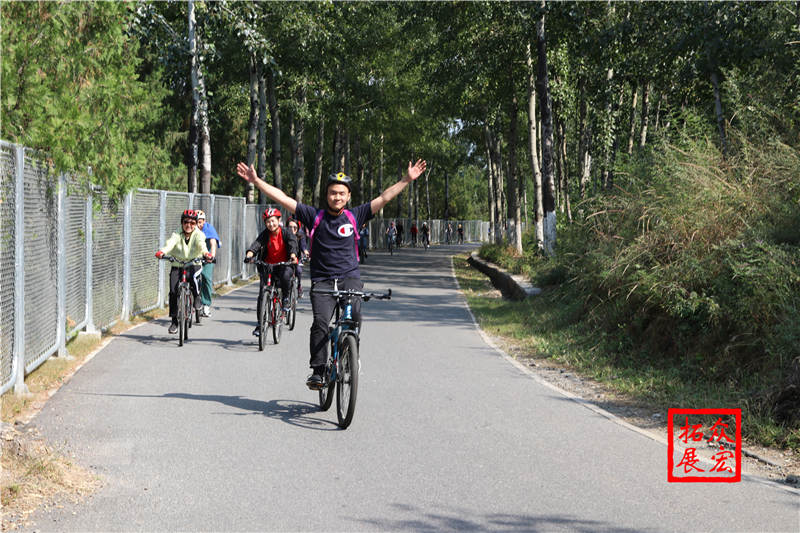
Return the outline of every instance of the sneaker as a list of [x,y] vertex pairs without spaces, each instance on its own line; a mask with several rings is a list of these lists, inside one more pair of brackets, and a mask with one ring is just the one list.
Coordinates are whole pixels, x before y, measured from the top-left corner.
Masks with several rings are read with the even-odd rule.
[[259,337],[260,335],[260,330],[259,326],[256,326],[253,331],[252,334],[254,336]]
[[310,390],[319,390],[323,388],[324,379],[323,381],[324,366],[313,367],[313,372],[308,378],[306,384]]
[[303,294],[302,286],[298,286],[298,290],[297,295],[298,300],[302,298]]
[[211,315],[211,310],[209,305],[205,305],[203,306],[202,315],[204,317],[210,317]]
[[178,329],[178,323],[175,321],[173,321],[170,325],[168,329],[168,332],[169,334],[173,334],[177,333]]

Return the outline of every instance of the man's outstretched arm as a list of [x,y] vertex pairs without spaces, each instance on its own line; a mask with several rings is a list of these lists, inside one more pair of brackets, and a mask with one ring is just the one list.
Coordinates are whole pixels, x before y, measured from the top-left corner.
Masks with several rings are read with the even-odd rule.
[[380,195],[370,202],[370,205],[372,214],[376,214],[387,204],[394,198],[410,183],[418,178],[426,170],[426,162],[423,160],[419,160],[414,164],[409,162],[407,174],[403,178],[393,185],[384,190]]
[[292,213],[296,211],[297,205],[297,201],[287,195],[280,189],[267,183],[258,176],[253,166],[241,162],[237,164],[237,174],[246,182],[251,183],[268,197]]

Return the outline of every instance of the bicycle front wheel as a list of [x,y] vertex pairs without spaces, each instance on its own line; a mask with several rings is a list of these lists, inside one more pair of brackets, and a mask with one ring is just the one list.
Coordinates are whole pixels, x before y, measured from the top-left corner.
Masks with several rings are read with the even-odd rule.
[[354,335],[345,335],[340,346],[339,368],[336,382],[337,392],[337,417],[341,428],[346,429],[352,421],[356,403],[358,383],[359,358],[357,341]]
[[186,297],[185,290],[181,289],[179,291],[178,304],[177,315],[177,319],[179,327],[178,334],[178,341],[179,347],[183,345],[184,341],[185,327],[185,299]]
[[283,320],[280,313],[280,300],[275,296],[270,302],[270,311],[269,315],[272,328],[272,336],[275,344],[279,344],[281,336],[283,324]]
[[267,291],[266,291],[259,297],[261,298],[260,315],[258,318],[259,338],[258,336],[259,351],[263,351],[266,343],[266,336],[269,313],[269,295]]

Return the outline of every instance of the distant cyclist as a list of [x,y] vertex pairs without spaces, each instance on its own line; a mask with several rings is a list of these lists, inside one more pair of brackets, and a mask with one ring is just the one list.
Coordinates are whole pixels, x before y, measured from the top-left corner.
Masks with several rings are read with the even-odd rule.
[[423,222],[422,226],[420,230],[422,241],[423,246],[425,247],[429,246],[430,242],[429,238],[430,236],[430,232],[426,222]]
[[[339,288],[360,290],[364,287],[360,279],[358,245],[358,228],[369,220],[408,185],[422,174],[426,167],[426,161],[418,160],[415,164],[409,163],[406,175],[371,201],[350,209],[346,208],[351,198],[351,179],[341,172],[329,176],[325,191],[324,205],[319,209],[298,202],[279,189],[260,179],[252,165],[237,164],[237,174],[246,181],[253,184],[268,197],[296,215],[299,221],[311,230],[309,234],[311,255],[310,270],[312,285],[311,299],[313,318],[310,334],[310,364],[312,372],[305,383],[312,390],[322,389],[324,370],[328,355],[328,326],[337,304],[336,298],[329,294],[313,293],[314,289],[332,289],[337,279]],[[360,302],[357,298],[353,305],[353,318],[360,324]]]
[[[177,260],[185,262],[202,257],[209,260],[213,257],[209,252],[206,245],[206,237],[203,232],[197,229],[197,211],[186,209],[181,216],[181,231],[173,233],[168,239],[163,247],[154,254],[159,259],[166,255],[171,256]],[[178,285],[181,281],[182,268],[180,264],[173,262],[169,277],[169,314],[171,321],[168,331],[171,335],[178,331],[177,310]],[[194,307],[199,311],[202,305],[199,295],[199,282],[201,275],[201,269],[199,265],[189,265],[186,269],[190,279],[190,287],[194,297]]]
[[201,210],[196,211],[198,217],[197,226],[206,236],[206,245],[211,255],[211,261],[203,265],[202,272],[202,282],[200,298],[203,306],[202,314],[206,317],[210,317],[213,291],[213,279],[214,261],[217,251],[222,244],[215,229],[210,223],[206,221],[206,214]]
[[411,226],[410,231],[412,246],[416,247],[417,243],[418,231],[418,229],[415,223],[413,221]]
[[446,244],[450,244],[451,242],[453,227],[452,229],[452,224],[448,222],[447,227],[446,225],[445,236]]
[[394,221],[391,221],[389,226],[386,231],[387,248],[390,248],[396,245],[398,238],[398,231]]
[[360,260],[363,264],[368,254],[369,238],[370,234],[368,224],[364,223],[361,228],[359,232],[359,248]]
[[463,244],[464,240],[464,231],[463,227],[461,223],[459,223],[457,227],[458,244]]
[[[297,239],[292,232],[280,226],[281,212],[276,208],[267,208],[262,215],[266,228],[258,236],[249,247],[246,252],[245,262],[249,262],[253,257],[270,264],[297,260]],[[272,272],[273,279],[279,283],[282,293],[282,307],[286,308],[288,304],[288,298],[291,286],[292,266],[275,266]],[[264,267],[259,265],[260,284],[257,305],[256,323],[261,315],[262,296],[266,289],[267,273]],[[261,333],[258,323],[253,331],[253,335],[257,336]]]

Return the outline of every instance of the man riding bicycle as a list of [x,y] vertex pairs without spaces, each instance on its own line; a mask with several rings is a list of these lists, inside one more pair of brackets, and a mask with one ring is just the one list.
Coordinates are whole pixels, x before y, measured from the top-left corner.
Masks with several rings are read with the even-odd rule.
[[[333,289],[334,280],[338,280],[338,288],[360,290],[364,287],[360,279],[358,245],[358,228],[369,220],[408,185],[422,174],[427,166],[425,161],[419,160],[414,164],[409,162],[407,174],[399,181],[385,190],[373,200],[349,210],[345,208],[351,198],[351,179],[342,172],[329,175],[323,208],[319,209],[300,203],[258,177],[253,167],[240,162],[237,166],[237,174],[248,182],[253,184],[267,196],[294,214],[300,222],[310,229],[309,239],[311,255],[310,270],[312,285],[311,299],[313,315],[313,321],[310,332],[310,365],[313,371],[305,383],[312,390],[322,389],[324,369],[328,354],[328,326],[337,304],[336,299],[330,294],[313,293],[314,289]],[[353,303],[353,317],[360,324],[360,300]]]
[[[246,252],[245,262],[249,262],[253,257],[270,264],[280,263],[290,261],[297,262],[298,248],[296,234],[280,226],[281,212],[276,208],[267,208],[262,215],[266,228],[258,236],[249,247]],[[282,293],[282,307],[286,310],[291,289],[292,271],[290,266],[280,265],[273,268],[273,279],[278,280]],[[267,287],[267,273],[265,268],[259,265],[258,269],[260,277],[259,296],[258,295],[256,326],[253,332],[254,337],[261,335],[257,320],[261,315],[262,296]]]
[[430,238],[430,232],[426,222],[423,222],[420,232],[422,236],[422,243],[424,247],[427,247],[430,243],[429,236]]
[[[181,216],[181,231],[173,233],[162,248],[155,253],[156,258],[160,259],[166,255],[171,256],[177,260],[184,262],[203,257],[211,261],[212,257],[207,248],[205,234],[197,228],[197,211],[186,209]],[[171,335],[178,331],[177,308],[178,285],[181,280],[182,266],[173,262],[169,277],[169,314],[171,321],[168,331]],[[190,287],[194,297],[194,308],[199,311],[202,307],[200,295],[199,281],[202,270],[200,265],[191,265],[185,268],[191,280]]]

